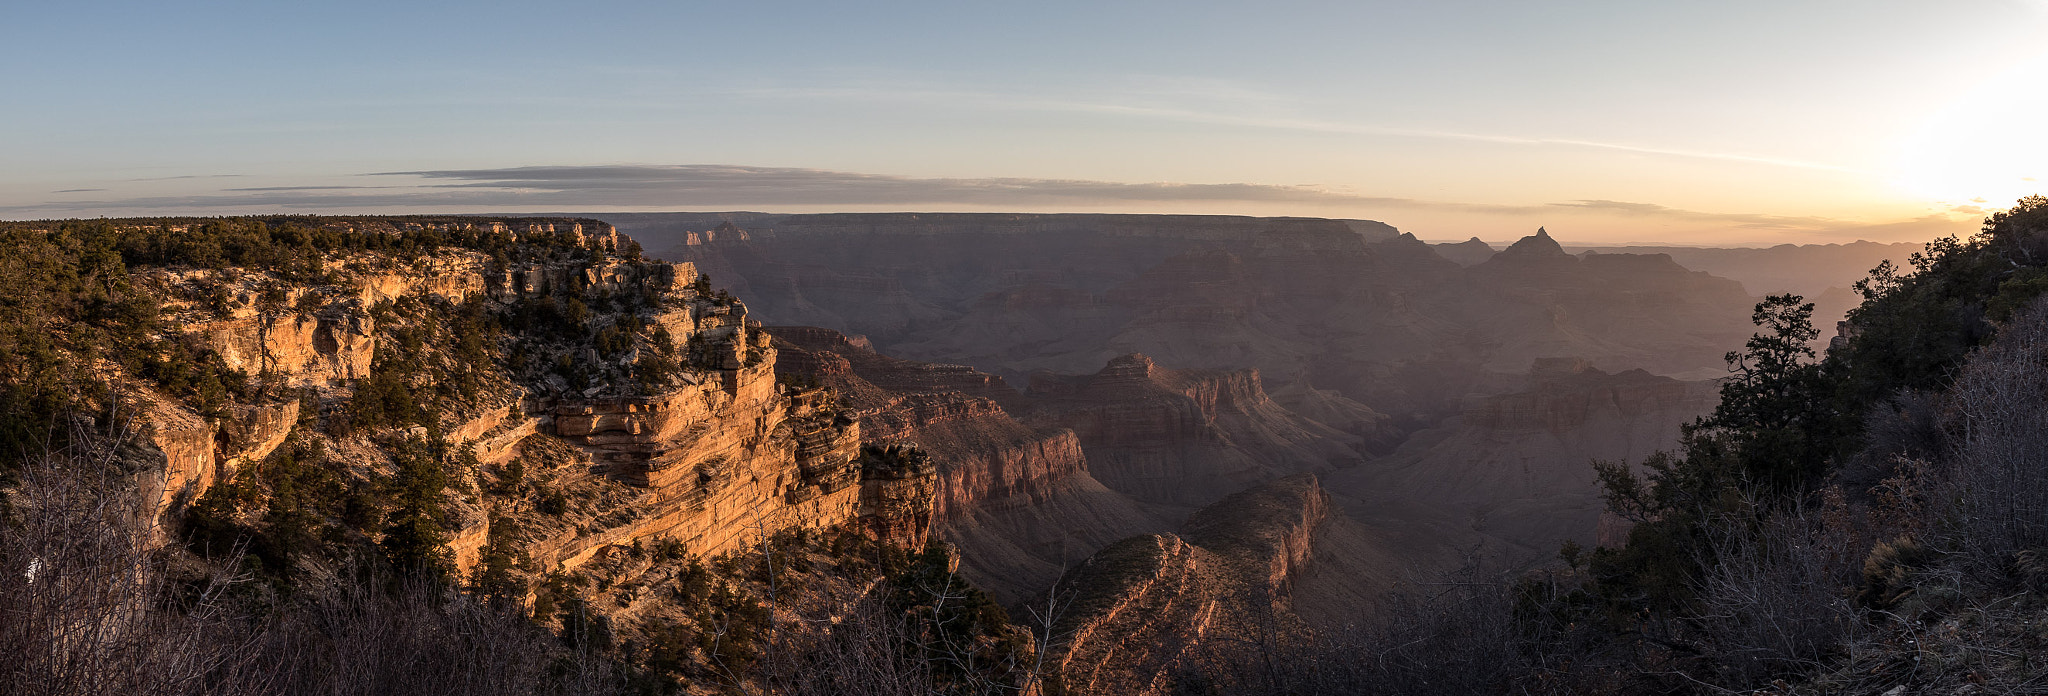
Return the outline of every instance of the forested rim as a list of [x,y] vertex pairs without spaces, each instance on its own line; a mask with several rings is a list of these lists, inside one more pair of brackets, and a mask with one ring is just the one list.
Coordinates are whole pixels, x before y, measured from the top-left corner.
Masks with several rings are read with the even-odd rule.
[[[192,401],[205,411],[257,386],[163,324],[162,299],[134,286],[130,272],[154,267],[216,271],[233,268],[264,272],[275,282],[258,301],[281,302],[285,284],[318,285],[332,280],[321,259],[330,254],[370,253],[395,268],[443,249],[466,249],[491,255],[495,264],[546,260],[595,261],[607,252],[578,243],[567,234],[519,234],[486,228],[443,230],[422,223],[475,223],[484,219],[437,217],[375,218],[378,223],[397,226],[388,233],[362,233],[334,224],[335,218],[286,216],[261,218],[187,218],[0,222],[0,477],[17,461],[47,446],[61,447],[70,430],[60,424],[60,415],[102,412],[109,408],[106,362],[119,365],[128,374],[148,380],[168,395]],[[205,297],[185,298],[201,306],[226,304],[228,289],[218,282],[198,287]],[[642,258],[636,243],[616,254],[631,263]]]
[[[303,400],[291,435],[269,456],[211,487],[170,527],[153,520],[161,495],[135,463],[143,425],[120,391],[146,387],[222,423],[232,405],[311,398],[234,369],[171,322],[168,309],[225,319],[229,278],[258,282],[255,301],[261,311],[304,314],[320,308],[286,306],[293,290],[337,284],[336,270],[402,271],[454,251],[484,255],[494,270],[535,262],[567,267],[645,263],[636,244],[552,231],[508,230],[476,218],[335,218],[277,217],[0,223],[0,651],[0,694],[659,694],[689,691],[911,694],[1018,693],[1044,671],[1029,631],[961,578],[945,550],[884,548],[851,528],[763,535],[749,552],[690,559],[677,544],[632,545],[625,561],[678,567],[673,600],[691,610],[664,630],[624,640],[584,596],[589,574],[552,572],[524,557],[517,523],[496,519],[473,573],[456,575],[447,545],[454,500],[517,500],[559,517],[573,501],[528,476],[519,459],[487,468],[441,433],[436,412],[475,400],[506,372],[564,370],[523,350],[529,345],[572,342],[606,356],[647,338],[629,377],[645,388],[695,366],[697,346],[668,345],[661,328],[635,322],[653,300],[628,293],[592,300],[527,298],[495,308],[404,297],[363,309],[376,317],[377,358],[345,402],[326,412]],[[349,473],[328,446],[346,440],[374,447],[390,473]],[[135,280],[156,271],[178,272],[191,296],[161,297]],[[700,275],[691,291],[723,307],[734,301]],[[601,312],[616,320],[595,331],[584,325]],[[911,456],[878,448],[863,457]],[[595,378],[570,369],[568,383]]]

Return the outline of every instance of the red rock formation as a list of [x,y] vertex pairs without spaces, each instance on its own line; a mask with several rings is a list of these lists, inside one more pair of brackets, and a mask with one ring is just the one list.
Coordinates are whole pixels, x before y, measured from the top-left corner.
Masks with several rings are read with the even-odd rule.
[[936,467],[926,452],[916,449],[870,446],[863,449],[860,460],[862,488],[860,515],[870,533],[879,540],[913,548],[922,546],[928,537],[934,513],[933,503],[936,491],[933,484]]

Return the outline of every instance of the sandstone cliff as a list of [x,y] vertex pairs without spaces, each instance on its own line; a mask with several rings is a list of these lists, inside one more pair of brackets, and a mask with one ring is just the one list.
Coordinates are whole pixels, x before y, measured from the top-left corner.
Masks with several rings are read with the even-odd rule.
[[[161,469],[165,514],[175,521],[189,503],[279,447],[289,435],[323,442],[353,478],[371,481],[394,470],[390,438],[442,440],[450,452],[471,451],[480,466],[525,471],[502,499],[471,497],[454,503],[449,537],[457,572],[467,572],[481,557],[495,518],[516,523],[537,571],[572,569],[608,548],[661,541],[703,558],[742,548],[781,530],[856,525],[896,545],[922,545],[930,526],[936,473],[930,465],[880,463],[862,454],[860,424],[827,391],[778,383],[776,350],[740,301],[710,290],[691,265],[651,262],[614,253],[632,242],[604,223],[584,219],[319,219],[331,233],[463,235],[500,244],[495,253],[449,247],[405,259],[371,252],[337,252],[318,257],[313,283],[258,269],[147,268],[137,272],[137,284],[155,291],[187,341],[268,396],[205,414],[137,383],[131,389],[148,420],[142,457]],[[392,409],[419,424],[395,432],[364,419]],[[483,470],[457,472],[468,487],[494,486]]]

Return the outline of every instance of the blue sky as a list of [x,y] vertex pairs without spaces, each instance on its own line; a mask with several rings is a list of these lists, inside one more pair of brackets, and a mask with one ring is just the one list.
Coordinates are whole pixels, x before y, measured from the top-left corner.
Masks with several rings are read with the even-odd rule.
[[1509,239],[1543,223],[1566,238],[1713,243],[1918,239],[1973,226],[1977,213],[2027,191],[2034,163],[2048,161],[2029,122],[1998,114],[2027,110],[2048,85],[2048,4],[2034,0],[1990,2],[812,3],[10,3],[0,14],[0,217],[308,211],[352,212],[566,210],[1077,210],[1328,215],[1383,219],[1428,238]]

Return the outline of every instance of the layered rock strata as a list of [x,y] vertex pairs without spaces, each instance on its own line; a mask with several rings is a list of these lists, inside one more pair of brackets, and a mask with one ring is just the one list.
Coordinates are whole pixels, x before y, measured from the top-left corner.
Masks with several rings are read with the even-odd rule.
[[1176,534],[1153,534],[1124,539],[1096,553],[1063,577],[1053,593],[1053,601],[1066,607],[1053,632],[1062,639],[1049,646],[1058,685],[1075,693],[1159,694],[1174,692],[1173,676],[1191,654],[1208,641],[1245,641],[1267,627],[1297,622],[1291,587],[1310,565],[1330,511],[1329,498],[1313,475],[1304,474],[1273,481],[1240,493],[1196,513]]
[[[529,461],[555,490],[577,491],[573,514],[554,518],[509,507],[493,514],[477,505],[458,506],[452,546],[461,572],[477,561],[495,514],[527,519],[529,552],[543,568],[572,568],[608,547],[664,540],[702,557],[733,551],[784,529],[858,525],[891,543],[922,544],[930,527],[937,474],[930,465],[881,466],[861,458],[861,425],[824,390],[778,384],[776,350],[737,300],[705,292],[692,265],[631,260],[602,252],[632,243],[597,221],[457,219],[417,222],[340,218],[321,221],[360,234],[389,233],[398,224],[431,230],[489,230],[595,252],[518,262],[460,249],[445,249],[403,264],[372,254],[335,254],[322,259],[328,286],[293,286],[260,272],[149,270],[138,280],[160,290],[186,337],[233,369],[309,398],[340,419],[356,385],[372,375],[384,334],[378,318],[398,306],[404,323],[435,325],[419,315],[475,306],[515,314],[536,303],[552,309],[574,304],[589,332],[611,331],[628,344],[582,348],[592,335],[511,334],[506,351],[552,358],[544,371],[510,364],[450,366],[446,347],[414,346],[415,358],[476,377],[479,396],[439,404],[436,433],[486,466]],[[138,387],[149,421],[145,458],[161,461],[165,513],[171,516],[240,467],[275,450],[300,421],[299,400],[236,407],[211,419]],[[342,438],[334,455],[369,476],[390,468],[376,448]],[[643,357],[671,349],[690,363],[670,373],[647,373]],[[225,301],[203,307],[188,298],[204,296],[225,287]],[[585,374],[593,385],[571,387],[563,374]],[[414,426],[410,437],[427,437],[430,429]]]

